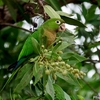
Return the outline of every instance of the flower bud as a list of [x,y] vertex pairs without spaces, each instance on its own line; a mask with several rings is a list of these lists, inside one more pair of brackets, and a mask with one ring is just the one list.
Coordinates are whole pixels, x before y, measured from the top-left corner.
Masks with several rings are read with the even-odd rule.
[[60,62],[62,59],[62,57],[59,56],[58,59]]
[[68,74],[67,73],[67,71],[65,70],[61,73],[64,75]]
[[42,48],[44,48],[44,45],[41,45]]
[[62,51],[58,51],[58,54],[63,54],[63,52]]
[[44,52],[47,53],[49,51],[46,49],[44,49]]
[[50,70],[46,69],[45,72],[46,75],[50,75]]

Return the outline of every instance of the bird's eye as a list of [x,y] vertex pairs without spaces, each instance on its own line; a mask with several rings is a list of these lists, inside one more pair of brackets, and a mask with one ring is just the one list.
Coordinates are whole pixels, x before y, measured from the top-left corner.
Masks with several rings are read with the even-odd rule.
[[55,22],[58,24],[62,23],[58,20]]

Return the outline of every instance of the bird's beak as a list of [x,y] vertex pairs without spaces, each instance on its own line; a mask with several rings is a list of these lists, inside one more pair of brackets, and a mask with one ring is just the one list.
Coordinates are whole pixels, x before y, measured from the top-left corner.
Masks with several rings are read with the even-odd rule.
[[61,32],[66,30],[65,23],[63,23],[59,26],[58,31],[59,32]]

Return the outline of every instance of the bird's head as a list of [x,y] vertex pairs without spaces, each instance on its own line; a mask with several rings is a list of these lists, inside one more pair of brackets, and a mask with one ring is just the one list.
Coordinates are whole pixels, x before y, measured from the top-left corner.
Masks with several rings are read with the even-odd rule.
[[57,18],[52,18],[48,20],[44,23],[44,27],[45,27],[49,30],[57,32],[65,31],[66,30],[64,20]]

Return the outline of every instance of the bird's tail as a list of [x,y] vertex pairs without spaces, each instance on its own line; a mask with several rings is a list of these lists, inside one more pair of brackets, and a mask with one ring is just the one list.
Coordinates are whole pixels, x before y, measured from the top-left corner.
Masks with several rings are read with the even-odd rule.
[[27,58],[23,58],[19,60],[10,65],[8,68],[9,71],[13,71],[16,70],[20,65],[21,67],[21,63],[22,65],[26,59]]

